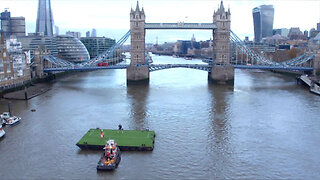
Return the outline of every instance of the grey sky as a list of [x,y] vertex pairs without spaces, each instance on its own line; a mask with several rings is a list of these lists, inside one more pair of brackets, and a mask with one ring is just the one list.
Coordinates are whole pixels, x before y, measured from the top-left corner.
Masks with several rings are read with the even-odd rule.
[[[72,31],[80,31],[84,37],[86,31],[91,31],[92,28],[97,29],[98,35],[119,39],[129,28],[129,15],[131,7],[135,8],[136,4],[136,0],[51,0],[54,20],[56,25],[60,27],[60,34],[64,33],[69,30]],[[232,22],[231,26],[232,30],[242,38],[246,35],[253,39],[253,30],[252,9],[257,6],[264,4],[274,4],[275,12],[274,28],[282,28],[299,27],[303,31],[316,27],[316,23],[320,22],[320,0],[224,0],[224,4],[226,8],[231,7]],[[180,21],[189,22],[212,22],[213,11],[217,9],[221,0],[139,0],[140,7],[143,6],[146,14],[146,22],[176,22]],[[13,16],[26,16],[27,32],[34,32],[37,13],[37,0],[1,0],[0,7],[1,12],[5,8],[9,8]],[[156,36],[158,36],[159,42],[168,41],[174,41],[177,39],[190,39],[193,33],[198,40],[203,40],[208,39],[212,36],[210,31],[190,31],[186,32],[176,31],[159,31],[147,31],[147,42],[155,42]]]

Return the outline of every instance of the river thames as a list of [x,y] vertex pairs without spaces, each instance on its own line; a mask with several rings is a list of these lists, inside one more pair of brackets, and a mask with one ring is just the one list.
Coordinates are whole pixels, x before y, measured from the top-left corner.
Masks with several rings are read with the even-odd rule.
[[[21,123],[12,127],[5,127],[6,136],[0,140],[0,179],[318,179],[320,175],[320,97],[308,92],[308,90],[297,84],[294,77],[260,70],[235,70],[235,86],[220,86],[207,83],[207,72],[197,70],[180,68],[157,71],[150,73],[150,83],[146,86],[126,86],[126,70],[105,70],[77,73],[56,80],[48,85],[51,90],[28,101],[11,101],[14,114],[22,117]],[[96,165],[103,151],[80,150],[75,144],[90,128],[116,129],[120,122],[124,129],[148,129],[156,131],[155,146],[153,152],[122,152],[122,159],[117,169],[113,172],[97,172]],[[166,56],[153,56],[154,63],[201,63],[200,59],[188,61],[181,58],[174,58]],[[0,112],[7,111],[7,99],[0,101]]]

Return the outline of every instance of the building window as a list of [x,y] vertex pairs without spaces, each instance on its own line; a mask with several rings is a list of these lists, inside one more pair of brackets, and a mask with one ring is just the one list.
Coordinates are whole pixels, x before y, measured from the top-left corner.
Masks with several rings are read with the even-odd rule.
[[138,27],[138,22],[136,22],[136,27]]

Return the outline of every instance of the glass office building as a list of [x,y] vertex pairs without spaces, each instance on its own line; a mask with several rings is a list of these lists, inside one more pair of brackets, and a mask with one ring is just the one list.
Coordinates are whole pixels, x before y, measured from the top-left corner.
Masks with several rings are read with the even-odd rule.
[[253,18],[254,28],[255,42],[259,42],[265,37],[269,37],[273,35],[273,28],[274,14],[274,10],[273,5],[263,5],[253,9]]
[[89,60],[89,54],[86,48],[81,41],[74,37],[68,36],[58,36],[54,37],[50,36],[45,36],[41,33],[30,33],[29,36],[19,37],[18,40],[21,41],[24,50],[30,50],[32,57],[35,50],[42,46],[43,47],[48,50],[49,50],[51,55],[55,56],[68,61],[73,62],[81,62]]
[[257,7],[253,9],[253,16],[254,32],[254,41],[256,42],[260,42],[262,38],[261,29],[261,24],[260,9]]
[[56,38],[55,38],[51,36],[43,36],[43,34],[41,33],[29,33],[28,36],[20,37],[18,37],[18,42],[19,40],[22,44],[23,50],[30,51],[32,57],[34,54],[34,50],[37,50],[39,47],[43,47],[49,50],[52,55],[57,56],[58,54],[57,46],[56,42]]
[[113,39],[108,38],[104,37],[83,37],[82,36],[81,41],[85,46],[89,52],[91,58],[93,58],[102,53],[103,53],[115,44],[115,40]]
[[36,25],[36,33],[43,33],[44,36],[53,36],[53,30],[54,24],[51,7],[51,1],[49,0],[39,0],[38,3],[38,11]]
[[56,41],[58,53],[58,57],[65,60],[72,62],[79,63],[89,60],[89,54],[86,48],[82,42],[78,39],[74,37],[70,36],[56,36]]

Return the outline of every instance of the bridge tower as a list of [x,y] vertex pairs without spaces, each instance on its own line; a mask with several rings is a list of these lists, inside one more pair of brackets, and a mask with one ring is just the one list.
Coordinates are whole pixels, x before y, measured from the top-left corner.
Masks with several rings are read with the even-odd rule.
[[143,7],[140,11],[139,5],[138,1],[135,10],[131,9],[130,15],[131,45],[131,51],[130,49],[131,57],[131,61],[130,65],[127,69],[127,84],[146,83],[150,82],[149,81],[149,70],[148,66],[139,66],[142,65],[146,65],[145,54],[145,15]]
[[216,12],[214,12],[213,17],[213,22],[216,24],[217,28],[213,30],[213,66],[210,73],[208,75],[208,79],[214,83],[221,84],[234,84],[234,68],[230,64],[230,36],[231,20],[231,16],[230,9],[226,11],[223,4],[222,0],[220,6]]
[[315,76],[319,76],[320,78],[320,50],[316,50],[314,51],[315,55],[315,56],[313,60],[313,75]]

